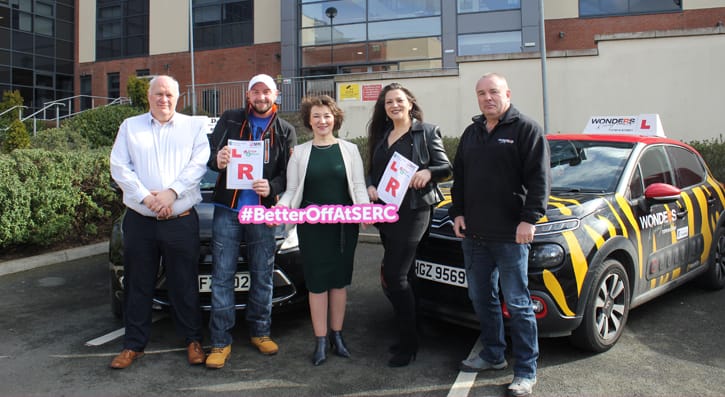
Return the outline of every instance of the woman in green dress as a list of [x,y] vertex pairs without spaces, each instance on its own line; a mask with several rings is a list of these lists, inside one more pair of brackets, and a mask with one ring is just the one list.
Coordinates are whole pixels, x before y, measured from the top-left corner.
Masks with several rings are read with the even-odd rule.
[[[313,131],[313,139],[295,147],[287,168],[287,188],[277,205],[295,208],[305,208],[310,206],[368,204],[369,200],[365,184],[363,164],[358,148],[355,144],[335,137],[333,132],[339,130],[343,120],[343,112],[329,96],[324,95],[303,99],[300,112],[305,126]],[[303,261],[305,281],[309,292],[309,305],[316,345],[312,360],[315,366],[325,361],[328,340],[335,354],[342,357],[351,357],[342,337],[342,333],[347,297],[346,287],[351,284],[354,254],[358,237],[359,225],[354,223],[304,223],[298,225],[299,244]],[[328,336],[328,316],[330,332]]]

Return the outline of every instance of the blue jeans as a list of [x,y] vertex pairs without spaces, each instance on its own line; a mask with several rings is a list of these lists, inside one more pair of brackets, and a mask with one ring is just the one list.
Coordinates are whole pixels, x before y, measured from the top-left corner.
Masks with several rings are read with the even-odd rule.
[[512,343],[512,352],[515,360],[514,373],[516,377],[532,378],[536,376],[537,359],[539,355],[537,325],[528,286],[528,262],[529,244],[496,242],[465,238],[462,242],[462,246],[468,283],[468,294],[479,318],[483,348],[479,354],[481,358],[490,363],[499,363],[503,361],[506,346],[503,319],[499,297],[499,286],[511,318],[509,324]]
[[274,229],[263,224],[241,224],[238,220],[238,212],[221,206],[215,206],[214,211],[212,235],[212,247],[213,263],[211,292],[212,300],[212,309],[210,315],[211,342],[213,347],[223,347],[232,344],[231,331],[234,327],[236,314],[235,307],[234,276],[237,269],[240,242],[244,240],[247,246],[247,259],[250,277],[250,285],[246,310],[246,320],[248,324],[250,336],[270,336],[273,289],[273,271],[276,245]]

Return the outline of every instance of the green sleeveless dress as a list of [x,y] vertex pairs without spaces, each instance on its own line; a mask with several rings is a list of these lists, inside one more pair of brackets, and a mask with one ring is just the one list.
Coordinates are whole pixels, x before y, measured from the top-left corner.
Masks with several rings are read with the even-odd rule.
[[[298,225],[298,235],[306,285],[310,292],[321,293],[333,288],[343,288],[351,283],[354,257],[359,231],[359,224],[310,224],[306,223]],[[321,148],[313,146],[307,168],[301,207],[313,205],[352,205],[352,200],[349,194],[345,169],[339,144],[335,144]]]

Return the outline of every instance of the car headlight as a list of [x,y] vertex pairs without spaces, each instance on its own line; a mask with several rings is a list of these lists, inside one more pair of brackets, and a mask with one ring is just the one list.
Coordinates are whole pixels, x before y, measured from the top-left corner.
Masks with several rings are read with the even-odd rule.
[[536,229],[535,234],[537,236],[558,233],[577,229],[580,225],[580,219],[567,219],[567,220],[548,222],[535,225]]
[[542,244],[532,244],[529,254],[529,268],[541,269],[552,268],[561,265],[563,262],[565,255],[563,247],[557,244],[549,243]]
[[281,252],[289,250],[297,249],[299,244],[298,241],[297,230],[296,226],[294,226],[287,231],[287,235],[279,248],[280,253]]

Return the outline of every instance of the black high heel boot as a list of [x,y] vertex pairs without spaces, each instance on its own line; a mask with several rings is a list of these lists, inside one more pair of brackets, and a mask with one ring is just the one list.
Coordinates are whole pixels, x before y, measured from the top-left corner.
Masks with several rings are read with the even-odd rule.
[[327,337],[316,337],[316,347],[312,357],[312,361],[313,365],[317,366],[321,364],[326,361]]
[[335,354],[341,357],[349,358],[351,355],[347,347],[342,336],[342,331],[331,331],[329,336],[331,348]]
[[403,347],[390,358],[388,362],[388,367],[401,367],[406,366],[416,359],[417,351],[417,347],[411,346]]

